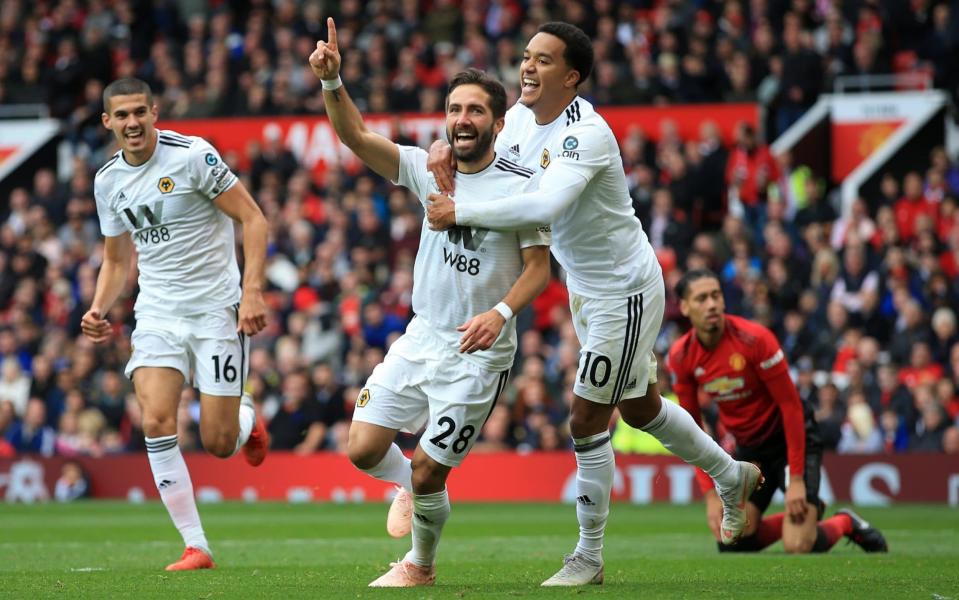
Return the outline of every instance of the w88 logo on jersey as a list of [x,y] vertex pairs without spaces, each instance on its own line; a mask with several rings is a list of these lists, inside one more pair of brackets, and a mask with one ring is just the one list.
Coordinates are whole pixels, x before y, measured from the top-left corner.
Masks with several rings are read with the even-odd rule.
[[463,254],[450,251],[445,248],[443,250],[444,262],[457,271],[474,276],[478,275],[481,263],[480,259],[474,258],[469,258]]
[[134,237],[141,245],[146,244],[156,244],[169,241],[172,237],[169,230],[166,226],[159,226],[141,230],[134,233]]

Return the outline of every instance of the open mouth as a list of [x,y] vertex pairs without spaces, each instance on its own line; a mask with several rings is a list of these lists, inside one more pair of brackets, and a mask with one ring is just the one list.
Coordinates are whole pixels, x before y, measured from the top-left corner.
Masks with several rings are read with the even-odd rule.
[[530,93],[535,92],[539,88],[540,84],[539,82],[530,78],[524,77],[522,80],[522,93]]
[[125,139],[132,141],[138,141],[143,139],[143,130],[137,130],[135,131],[129,131],[125,133]]
[[454,141],[460,143],[469,143],[475,141],[476,137],[477,137],[476,132],[470,131],[461,131],[456,133],[454,137]]

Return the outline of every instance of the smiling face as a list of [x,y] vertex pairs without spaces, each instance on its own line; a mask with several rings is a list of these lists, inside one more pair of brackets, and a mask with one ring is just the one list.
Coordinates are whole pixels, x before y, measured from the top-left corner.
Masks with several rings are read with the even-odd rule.
[[141,164],[151,157],[155,147],[156,137],[155,125],[158,114],[157,105],[149,105],[147,94],[115,95],[108,100],[105,112],[101,116],[103,125],[112,131],[125,155],[126,160],[134,165]]
[[492,146],[496,136],[502,129],[505,120],[494,118],[488,94],[478,85],[464,84],[456,87],[450,92],[447,103],[446,118],[447,137],[452,147],[455,158],[466,171],[475,166],[481,166],[492,159]]
[[526,47],[520,69],[521,93],[520,102],[539,113],[541,107],[559,105],[559,110],[566,106],[576,94],[576,87],[581,75],[567,63],[564,57],[566,45],[561,38],[541,31],[533,37]]
[[711,335],[721,331],[724,325],[724,318],[725,304],[719,281],[712,277],[703,277],[690,282],[685,296],[681,299],[680,308],[683,315],[689,318],[695,330],[699,333]]

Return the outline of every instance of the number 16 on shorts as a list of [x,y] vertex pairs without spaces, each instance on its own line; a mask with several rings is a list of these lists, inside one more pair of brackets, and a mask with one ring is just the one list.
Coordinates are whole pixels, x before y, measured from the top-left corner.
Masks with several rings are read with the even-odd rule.
[[212,360],[214,371],[214,378],[216,383],[220,383],[221,379],[231,383],[236,381],[238,375],[237,370],[231,363],[233,356],[229,354],[222,358],[216,355],[212,356]]

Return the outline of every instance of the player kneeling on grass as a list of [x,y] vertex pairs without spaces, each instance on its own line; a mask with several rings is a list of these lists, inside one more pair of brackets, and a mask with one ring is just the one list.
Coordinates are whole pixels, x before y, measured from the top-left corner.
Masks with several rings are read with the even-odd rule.
[[[668,364],[681,405],[701,423],[699,398],[701,392],[718,406],[720,422],[737,442],[737,460],[756,462],[766,476],[766,485],[751,494],[746,503],[748,522],[742,538],[734,545],[719,544],[720,551],[757,552],[782,538],[785,551],[791,553],[826,552],[844,535],[868,552],[886,552],[887,546],[883,535],[848,508],[820,522],[825,506],[819,497],[822,444],[811,406],[802,401],[789,375],[787,362],[775,336],[765,327],[742,318],[725,314],[725,304],[718,277],[711,271],[700,269],[687,272],[677,284],[681,312],[691,320],[692,329],[674,343],[669,353]],[[721,503],[709,477],[697,470],[697,477],[706,499],[708,524],[716,539],[720,540]],[[785,492],[785,512],[762,518],[777,488]]]
[[[154,128],[158,113],[148,84],[136,79],[122,79],[109,84],[103,92],[103,125],[113,132],[121,149],[95,174],[94,191],[101,230],[105,236],[104,256],[92,305],[81,321],[83,333],[96,344],[107,341],[114,329],[106,317],[125,287],[135,246],[137,251],[139,294],[135,306],[136,326],[130,342],[134,350],[124,373],[132,379],[142,411],[146,446],[151,469],[161,498],[187,547],[180,560],[168,566],[166,570],[188,570],[214,567],[212,555],[199,518],[189,473],[177,443],[177,413],[182,387],[193,371],[201,402],[200,433],[206,451],[225,459],[243,448],[246,460],[254,467],[262,463],[269,445],[268,433],[255,414],[252,399],[244,393],[249,353],[249,338],[266,326],[266,308],[261,294],[267,237],[267,221],[245,187],[222,161],[216,150],[203,139]],[[242,289],[235,253],[234,220],[242,225],[245,268]]]
[[[412,529],[412,550],[388,572],[370,584],[374,587],[407,587],[434,583],[434,561],[440,534],[451,510],[445,483],[450,470],[464,460],[505,385],[517,346],[513,313],[522,309],[545,287],[549,277],[548,227],[506,233],[466,227],[437,233],[424,224],[415,261],[412,305],[416,315],[404,334],[392,344],[383,363],[376,367],[357,400],[347,448],[352,463],[372,476],[401,486],[388,518],[388,531],[398,537]],[[446,132],[458,160],[457,201],[468,205],[522,193],[533,173],[494,153],[493,144],[504,123],[506,92],[500,83],[473,69],[456,75],[450,82],[446,108]],[[308,62],[322,82],[327,113],[340,139],[375,172],[415,192],[425,206],[429,194],[439,190],[426,167],[427,153],[419,148],[400,146],[368,130],[339,79],[340,58],[333,19],[328,19],[329,42],[319,42]],[[416,431],[426,423],[426,429],[410,463],[393,441],[399,430]]]

